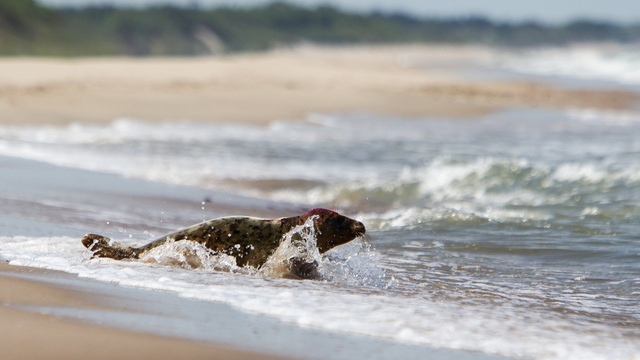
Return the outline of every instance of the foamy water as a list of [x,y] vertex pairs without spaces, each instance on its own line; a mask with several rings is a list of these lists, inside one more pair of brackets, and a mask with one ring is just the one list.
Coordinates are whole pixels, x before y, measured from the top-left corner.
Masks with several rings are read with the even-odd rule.
[[[548,315],[540,317],[533,302],[522,308],[518,306],[520,302],[528,303],[533,294],[505,299],[496,298],[495,286],[485,283],[461,282],[455,296],[465,296],[464,301],[444,301],[432,290],[406,289],[379,270],[380,264],[371,261],[371,254],[359,246],[348,246],[334,251],[328,256],[348,262],[355,257],[361,257],[351,270],[351,274],[334,269],[326,271],[325,275],[336,275],[330,283],[320,282],[280,280],[253,275],[219,271],[221,262],[212,261],[201,268],[187,269],[176,263],[159,262],[155,264],[144,261],[116,261],[108,259],[89,259],[90,254],[78,246],[78,239],[65,237],[49,238],[15,238],[0,238],[2,245],[1,256],[12,260],[13,265],[32,266],[69,272],[82,277],[137,287],[176,292],[183,297],[227,303],[239,309],[278,317],[285,321],[300,325],[381,337],[411,343],[425,344],[442,348],[471,350],[517,357],[549,359],[635,359],[638,348],[633,338],[626,338],[623,330],[616,331],[603,325],[576,322]],[[180,257],[180,252],[166,248],[164,256]],[[369,285],[363,288],[353,285],[364,280]],[[582,298],[572,300],[579,303]]]
[[636,86],[640,84],[640,48],[636,45],[583,46],[577,45],[569,47],[528,49],[517,52],[513,51],[495,56],[493,64],[501,68],[523,74],[553,77],[561,77],[567,79],[592,80]]
[[[617,329],[584,316],[566,317],[544,312],[545,302],[566,303],[575,307],[575,312],[584,311],[584,303],[594,303],[595,296],[576,296],[566,292],[560,299],[545,298],[545,289],[518,293],[504,284],[491,284],[487,281],[472,281],[461,276],[453,283],[445,284],[452,275],[439,269],[443,264],[427,263],[428,278],[441,277],[440,281],[426,282],[400,280],[388,275],[397,271],[402,274],[412,267],[419,266],[416,256],[407,256],[383,265],[378,254],[357,243],[332,250],[323,261],[323,274],[329,279],[322,282],[285,280],[269,277],[265,274],[236,268],[228,259],[213,259],[195,245],[184,244],[179,248],[172,244],[140,261],[117,261],[109,259],[89,259],[91,254],[79,246],[76,238],[62,237],[46,238],[0,237],[0,255],[13,265],[38,267],[69,272],[82,277],[134,287],[175,292],[186,298],[223,302],[242,310],[273,316],[298,325],[386,338],[408,343],[424,344],[440,348],[479,351],[521,358],[552,359],[637,359],[638,343],[628,333],[631,329]],[[194,269],[181,259],[185,248],[200,251],[202,266]],[[424,244],[406,244],[403,248],[420,247],[425,248]],[[435,242],[425,247],[436,249],[444,246]],[[393,269],[388,266],[406,267],[406,270]],[[446,287],[456,286],[446,295]],[[471,270],[460,268],[460,273]],[[149,262],[151,256],[157,261]]]
[[[296,281],[279,278],[278,271],[238,269],[229,258],[213,256],[204,249],[189,243],[173,243],[139,261],[92,260],[77,238],[61,237],[50,238],[0,237],[0,256],[13,264],[61,270],[84,277],[131,286],[176,292],[184,297],[223,302],[245,311],[270,315],[298,325],[361,334],[448,349],[463,349],[526,359],[639,359],[640,345],[640,115],[632,112],[567,111],[563,112],[509,112],[463,121],[430,119],[406,121],[366,115],[340,116],[313,115],[298,123],[275,122],[266,127],[168,122],[160,125],[122,119],[105,126],[72,125],[67,127],[1,127],[0,154],[152,181],[189,185],[312,206],[322,205],[345,210],[364,222],[371,237],[339,247],[323,256],[310,252],[320,263],[324,281]],[[147,233],[106,234],[126,244],[139,245],[151,240]],[[109,213],[96,213],[91,221],[109,222]],[[185,253],[197,256],[196,262],[186,260]],[[299,248],[284,249],[283,256]],[[312,241],[312,231],[304,234]],[[147,214],[134,214],[142,220]]]

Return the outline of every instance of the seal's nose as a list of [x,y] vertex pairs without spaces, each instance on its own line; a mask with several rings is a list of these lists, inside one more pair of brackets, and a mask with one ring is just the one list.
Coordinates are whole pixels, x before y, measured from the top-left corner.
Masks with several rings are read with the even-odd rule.
[[358,236],[364,235],[366,232],[366,230],[364,225],[362,222],[356,221],[354,225],[354,231],[357,235]]

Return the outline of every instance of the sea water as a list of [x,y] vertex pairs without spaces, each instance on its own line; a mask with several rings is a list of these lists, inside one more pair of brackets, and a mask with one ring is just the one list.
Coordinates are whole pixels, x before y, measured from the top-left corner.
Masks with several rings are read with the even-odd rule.
[[[278,278],[277,273],[237,268],[230,259],[212,254],[194,244],[174,242],[139,261],[92,259],[76,237],[0,236],[0,256],[13,264],[62,270],[96,280],[177,293],[184,297],[225,303],[241,310],[268,315],[302,326],[359,334],[446,349],[462,349],[525,359],[640,359],[640,113],[566,109],[557,111],[508,111],[467,119],[399,119],[367,114],[336,115],[312,114],[298,122],[274,121],[267,126],[169,121],[160,124],[121,118],[105,126],[74,124],[64,127],[0,127],[0,154],[152,181],[210,189],[307,207],[322,205],[343,211],[366,223],[368,235],[317,257],[323,280],[301,281]],[[133,226],[106,234],[125,244],[140,245],[162,234],[150,234]],[[86,225],[109,221],[110,212],[87,214]],[[302,236],[313,237],[311,228],[296,229]],[[188,261],[186,256],[196,256],[198,261]]]
[[510,49],[503,52],[495,52],[489,58],[487,66],[506,70],[517,74],[539,76],[555,83],[559,78],[565,81],[569,80],[575,83],[595,82],[601,85],[620,85],[638,88],[640,84],[640,48],[637,44],[629,45],[610,44],[592,45],[581,45],[577,44],[569,47],[546,47],[514,51]]

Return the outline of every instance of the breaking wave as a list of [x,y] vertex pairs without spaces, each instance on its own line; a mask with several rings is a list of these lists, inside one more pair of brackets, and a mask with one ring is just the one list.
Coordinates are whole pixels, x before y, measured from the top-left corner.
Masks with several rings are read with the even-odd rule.
[[557,76],[574,79],[593,80],[612,82],[633,85],[640,85],[640,49],[636,46],[574,46],[565,48],[554,48],[527,50],[498,57],[497,61],[502,67],[518,73],[547,76]]

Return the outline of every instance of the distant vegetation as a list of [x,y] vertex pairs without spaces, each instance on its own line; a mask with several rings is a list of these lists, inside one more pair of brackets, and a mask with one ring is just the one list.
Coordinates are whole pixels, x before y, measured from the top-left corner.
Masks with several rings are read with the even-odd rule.
[[30,0],[0,0],[0,55],[47,55],[70,56],[93,55],[194,55],[225,51],[230,52],[265,49],[305,42],[328,44],[391,43],[465,43],[519,46],[554,44],[560,45],[574,42],[597,41],[640,42],[640,26],[627,26],[581,21],[562,26],[552,27],[532,23],[516,24],[501,24],[475,18],[455,20],[421,19],[399,14],[393,15],[375,14],[361,15],[342,12],[330,7],[307,9],[281,3],[250,9],[222,8],[207,10],[166,7],[142,9],[120,9],[105,7],[74,9],[48,9]]

